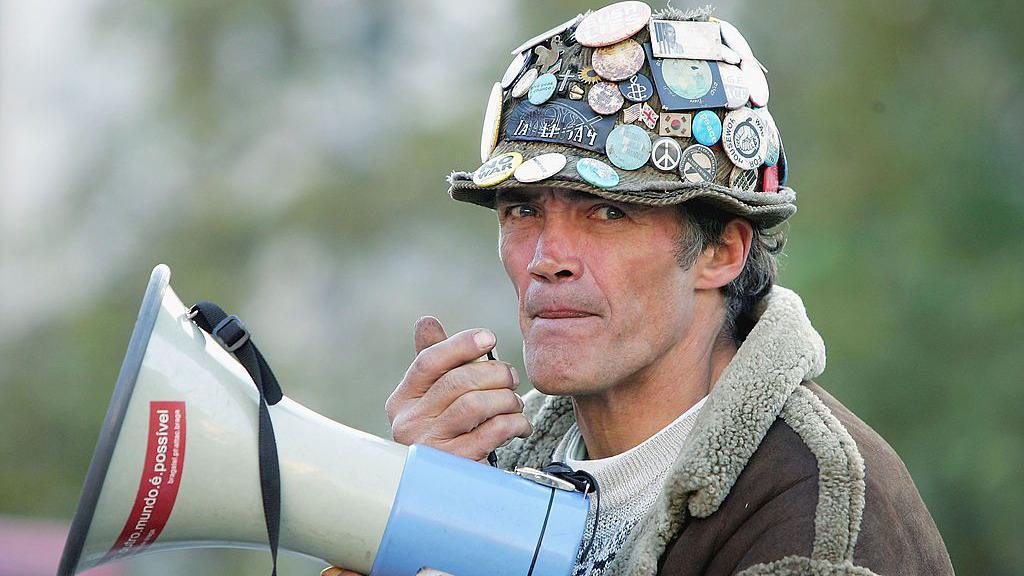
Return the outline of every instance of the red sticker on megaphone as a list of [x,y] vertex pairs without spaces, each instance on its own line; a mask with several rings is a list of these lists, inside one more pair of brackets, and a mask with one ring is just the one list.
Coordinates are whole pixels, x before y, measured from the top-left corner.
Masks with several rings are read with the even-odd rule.
[[156,540],[164,528],[174,505],[180,484],[185,455],[186,421],[185,401],[151,401],[146,455],[139,487],[131,512],[118,538],[104,559],[106,561],[136,553]]

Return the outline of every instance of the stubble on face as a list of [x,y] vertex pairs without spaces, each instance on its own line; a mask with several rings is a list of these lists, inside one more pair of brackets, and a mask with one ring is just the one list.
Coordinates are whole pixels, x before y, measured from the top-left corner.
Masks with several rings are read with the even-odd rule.
[[[672,207],[654,208],[611,202],[585,194],[547,191],[498,200],[501,258],[519,297],[520,326],[524,337],[524,358],[531,383],[543,393],[574,396],[599,394],[629,381],[656,363],[684,339],[693,314],[692,281],[689,274],[678,266],[675,256],[680,228],[679,212]],[[515,212],[531,214],[526,219],[502,213],[512,207]],[[608,220],[607,215],[614,212],[622,217]]]

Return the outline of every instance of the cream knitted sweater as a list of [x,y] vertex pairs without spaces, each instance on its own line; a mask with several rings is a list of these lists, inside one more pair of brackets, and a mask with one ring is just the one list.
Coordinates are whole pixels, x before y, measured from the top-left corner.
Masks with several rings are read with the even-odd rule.
[[586,450],[579,429],[574,422],[563,437],[554,452],[553,460],[562,461],[574,469],[587,471],[594,476],[600,487],[600,516],[595,529],[595,510],[593,498],[584,537],[585,543],[594,538],[587,558],[578,558],[574,576],[600,576],[629,536],[631,530],[645,515],[661,493],[666,474],[677,457],[705,401],[706,396],[668,425],[640,444],[618,455],[602,459],[585,460]]

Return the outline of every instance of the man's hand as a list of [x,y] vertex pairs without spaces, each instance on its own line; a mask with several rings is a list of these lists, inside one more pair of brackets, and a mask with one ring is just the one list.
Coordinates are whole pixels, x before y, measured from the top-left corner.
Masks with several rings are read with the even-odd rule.
[[520,383],[515,367],[500,361],[473,362],[495,348],[494,333],[484,329],[466,330],[449,338],[437,318],[426,316],[416,322],[414,330],[416,357],[398,386],[386,402],[385,408],[392,427],[394,441],[408,445],[419,443],[475,460],[484,460],[490,452],[514,437],[528,437],[532,432],[532,427],[522,412],[524,402],[514,391]]
[[[525,437],[532,433],[532,427],[522,412],[524,402],[514,391],[520,383],[517,371],[509,364],[498,361],[473,362],[492,350],[496,339],[491,331],[479,329],[461,332],[449,338],[437,318],[428,316],[418,319],[413,330],[417,355],[401,382],[386,402],[385,408],[391,424],[395,441],[408,445],[419,443],[476,460],[484,460],[490,452],[513,437]],[[336,567],[328,567],[320,576],[361,576],[357,573]]]

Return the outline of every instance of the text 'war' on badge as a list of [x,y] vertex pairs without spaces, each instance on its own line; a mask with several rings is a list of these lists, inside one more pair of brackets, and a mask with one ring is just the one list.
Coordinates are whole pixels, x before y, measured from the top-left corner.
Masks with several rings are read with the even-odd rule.
[[596,114],[586,102],[557,98],[539,106],[526,102],[520,102],[509,115],[505,123],[506,139],[510,141],[534,141],[555,143],[572,146],[596,152],[603,152],[607,138],[615,123],[614,117]]

